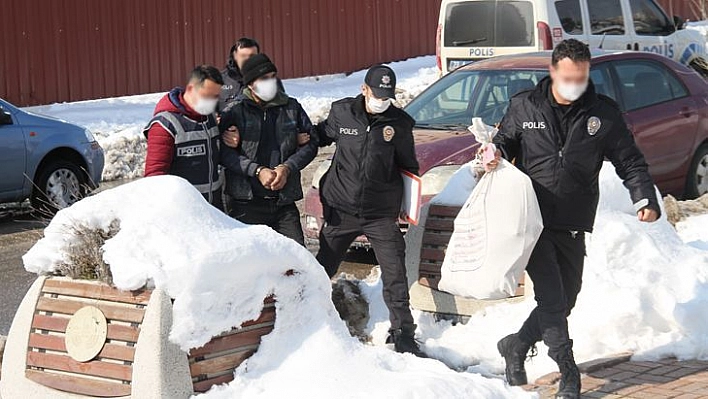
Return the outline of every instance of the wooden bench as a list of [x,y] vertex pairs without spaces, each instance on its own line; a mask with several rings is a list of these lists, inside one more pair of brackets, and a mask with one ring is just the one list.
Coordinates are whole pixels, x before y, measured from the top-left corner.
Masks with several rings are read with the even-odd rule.
[[[429,207],[429,212],[425,224],[421,248],[418,281],[419,284],[437,291],[441,276],[441,268],[450,239],[454,229],[454,221],[462,207],[447,206],[431,204]],[[524,295],[524,275],[521,279],[516,291],[516,297]]]
[[234,370],[255,353],[259,346],[262,337],[272,332],[276,318],[275,299],[271,297],[264,299],[264,307],[260,316],[255,320],[244,323],[239,327],[215,337],[203,347],[191,350],[188,356],[191,376],[195,393],[202,393],[208,391],[212,386],[227,383],[234,379]]
[[[66,392],[97,397],[116,397],[131,395],[132,368],[136,346],[146,307],[151,295],[150,291],[127,292],[116,289],[107,285],[76,280],[65,280],[48,278],[44,282],[36,307],[29,339],[25,376],[29,379],[45,386]],[[77,310],[89,305],[99,308],[107,320],[107,340],[100,352],[94,359],[87,362],[78,362],[68,355],[65,343],[68,322]]]
[[[152,292],[148,290],[133,292],[121,291],[106,284],[77,280],[47,278],[44,282],[35,309],[30,332],[25,374],[26,378],[50,388],[69,393],[94,397],[119,397],[132,395],[133,364],[136,348],[146,308]],[[269,297],[264,300],[264,308],[258,318],[217,336],[201,348],[192,349],[184,358],[188,361],[194,393],[207,392],[212,386],[229,382],[234,379],[234,370],[257,351],[262,337],[273,331],[276,316],[275,298]],[[97,307],[103,314],[107,322],[106,340],[99,354],[89,361],[80,362],[71,357],[67,351],[66,336],[67,326],[76,312],[87,306]]]

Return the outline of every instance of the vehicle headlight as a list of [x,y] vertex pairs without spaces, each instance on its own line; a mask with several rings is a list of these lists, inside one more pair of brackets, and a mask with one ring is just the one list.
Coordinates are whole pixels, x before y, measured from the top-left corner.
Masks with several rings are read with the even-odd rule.
[[89,143],[92,143],[97,141],[92,133],[89,129],[84,129],[84,133],[86,138]]
[[332,163],[332,159],[325,159],[319,166],[316,170],[313,176],[312,185],[314,188],[319,189],[319,184],[321,179],[324,175],[329,169]]
[[422,196],[438,195],[443,190],[454,173],[460,169],[461,165],[446,165],[435,167],[426,172],[421,178],[422,184]]

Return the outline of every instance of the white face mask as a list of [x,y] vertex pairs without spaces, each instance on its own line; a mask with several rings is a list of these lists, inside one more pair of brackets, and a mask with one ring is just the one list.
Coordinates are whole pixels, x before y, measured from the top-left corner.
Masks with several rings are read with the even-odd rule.
[[367,105],[370,111],[375,114],[380,114],[386,111],[390,107],[391,103],[391,99],[383,100],[377,99],[373,97],[368,97],[367,101]]
[[276,95],[278,91],[277,78],[270,78],[268,79],[260,80],[254,83],[253,92],[262,100],[267,102],[273,99]]
[[209,99],[201,97],[198,97],[196,103],[193,107],[194,111],[195,111],[201,115],[206,116],[211,114],[215,112],[218,103],[218,99]]
[[556,87],[558,92],[564,99],[568,101],[573,102],[579,99],[586,91],[588,86],[588,82],[587,81],[581,84],[570,83],[558,82]]

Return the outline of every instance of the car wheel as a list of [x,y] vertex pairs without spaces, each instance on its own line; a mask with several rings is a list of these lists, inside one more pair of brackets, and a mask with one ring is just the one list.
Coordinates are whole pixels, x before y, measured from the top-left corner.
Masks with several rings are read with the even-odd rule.
[[688,173],[687,179],[686,197],[690,199],[696,198],[708,193],[708,144],[703,144],[697,151],[694,158]]
[[43,216],[53,216],[58,210],[66,208],[83,198],[87,192],[86,188],[87,180],[86,174],[76,164],[63,160],[56,160],[48,162],[39,172],[38,176],[31,200],[33,208]]

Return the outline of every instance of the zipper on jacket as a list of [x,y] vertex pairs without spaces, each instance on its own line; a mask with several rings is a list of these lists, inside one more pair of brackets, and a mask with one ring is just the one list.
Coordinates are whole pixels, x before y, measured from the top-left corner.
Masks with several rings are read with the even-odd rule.
[[362,156],[363,160],[363,177],[361,180],[362,184],[361,185],[361,192],[359,198],[359,216],[362,217],[364,212],[363,206],[364,190],[365,192],[366,182],[367,176],[366,176],[368,156],[368,146],[371,128],[371,124],[369,123],[366,129],[366,134]]

